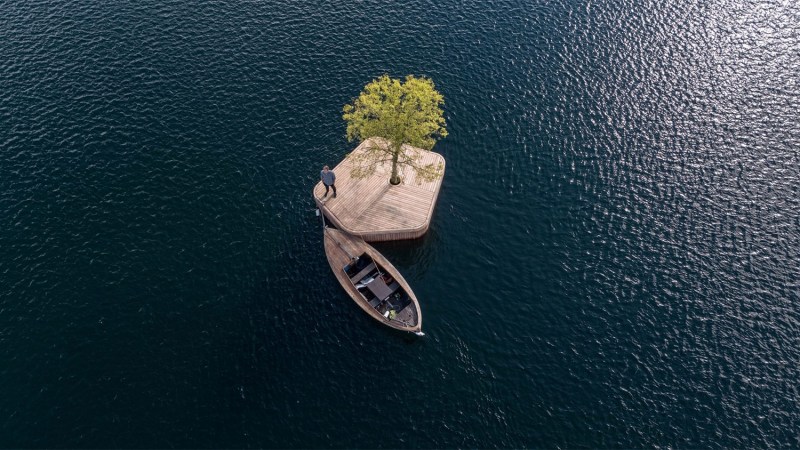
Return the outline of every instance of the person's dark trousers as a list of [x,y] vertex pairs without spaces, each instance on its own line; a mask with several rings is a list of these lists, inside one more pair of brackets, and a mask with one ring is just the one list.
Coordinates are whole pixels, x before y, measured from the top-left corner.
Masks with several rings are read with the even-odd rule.
[[324,184],[326,190],[325,192],[325,196],[327,196],[329,192],[329,188],[332,188],[333,190],[333,197],[336,197],[336,189],[335,184],[330,185],[326,185]]

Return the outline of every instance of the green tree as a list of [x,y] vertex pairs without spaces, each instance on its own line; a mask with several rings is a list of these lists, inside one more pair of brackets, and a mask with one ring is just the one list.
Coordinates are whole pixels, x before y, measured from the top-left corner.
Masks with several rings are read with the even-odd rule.
[[398,166],[407,166],[415,170],[419,178],[430,181],[441,177],[443,169],[441,164],[420,165],[417,152],[410,146],[431,150],[438,140],[447,136],[442,108],[445,99],[435,88],[432,79],[408,75],[404,81],[384,75],[368,83],[354,102],[343,107],[343,118],[347,124],[346,136],[350,142],[370,139],[364,153],[355,155],[351,177],[362,178],[374,173],[377,165],[392,160],[392,169],[390,182],[395,185],[401,182],[398,172]]

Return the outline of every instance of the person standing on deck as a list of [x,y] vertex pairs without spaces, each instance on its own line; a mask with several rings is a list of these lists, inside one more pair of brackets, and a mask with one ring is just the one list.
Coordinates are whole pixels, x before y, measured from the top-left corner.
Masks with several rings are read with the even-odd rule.
[[336,192],[335,181],[336,177],[334,172],[329,170],[329,166],[325,165],[320,173],[321,180],[325,188],[325,194],[323,198],[327,197],[329,192],[329,188],[333,188],[333,198],[336,198],[337,194]]

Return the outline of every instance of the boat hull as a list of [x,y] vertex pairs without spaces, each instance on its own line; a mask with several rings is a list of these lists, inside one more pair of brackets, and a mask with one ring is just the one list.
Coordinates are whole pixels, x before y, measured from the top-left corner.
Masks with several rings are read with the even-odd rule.
[[[359,307],[377,321],[388,327],[409,332],[420,333],[422,326],[422,317],[418,301],[411,288],[396,268],[375,249],[360,238],[347,234],[336,229],[326,227],[324,233],[325,252],[332,270],[337,279],[348,294]],[[398,321],[387,318],[370,305],[353,284],[343,268],[351,262],[351,256],[358,256],[365,253],[398,283],[408,296],[411,302],[406,308],[414,308],[416,313],[416,324],[409,326]]]

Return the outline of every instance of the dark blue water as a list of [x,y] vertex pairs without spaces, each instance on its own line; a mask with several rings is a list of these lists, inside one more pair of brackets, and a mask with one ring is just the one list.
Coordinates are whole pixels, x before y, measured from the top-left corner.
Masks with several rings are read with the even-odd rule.
[[[800,6],[792,0],[640,1],[291,1],[0,1],[0,446],[5,447],[799,447],[800,438]],[[423,239],[377,246],[404,273],[421,301],[427,337],[417,340],[380,327],[355,306],[342,291],[327,265],[310,192],[322,164],[337,164],[353,146],[345,141],[340,108],[381,73],[430,75],[445,97],[449,136],[435,148],[447,158],[447,171],[430,232]]]

